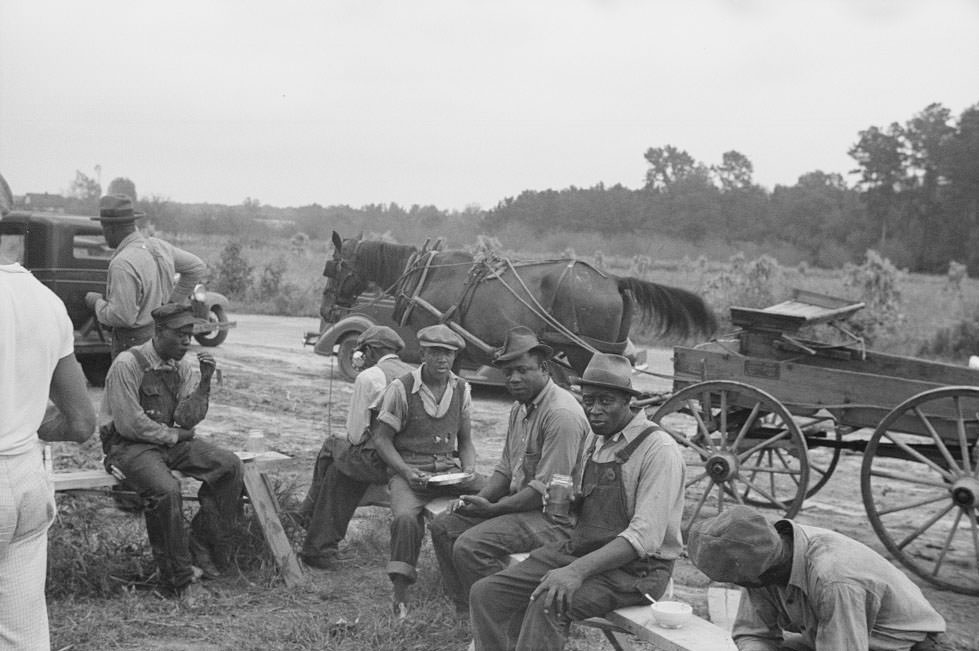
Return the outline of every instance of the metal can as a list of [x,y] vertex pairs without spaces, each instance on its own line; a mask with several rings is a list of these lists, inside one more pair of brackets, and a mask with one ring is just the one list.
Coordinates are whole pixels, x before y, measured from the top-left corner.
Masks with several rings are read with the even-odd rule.
[[253,429],[248,432],[245,443],[245,451],[255,453],[261,453],[266,451],[266,444],[263,430]]
[[567,519],[570,515],[570,510],[573,493],[573,482],[571,476],[559,474],[553,474],[547,488],[547,502],[544,513],[554,519]]

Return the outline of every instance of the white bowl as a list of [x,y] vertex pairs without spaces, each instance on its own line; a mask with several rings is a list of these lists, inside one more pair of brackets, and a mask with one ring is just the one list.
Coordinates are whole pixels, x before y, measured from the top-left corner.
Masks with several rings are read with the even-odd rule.
[[678,628],[690,620],[693,611],[692,606],[686,603],[677,601],[660,601],[650,606],[655,620],[660,626],[668,628]]

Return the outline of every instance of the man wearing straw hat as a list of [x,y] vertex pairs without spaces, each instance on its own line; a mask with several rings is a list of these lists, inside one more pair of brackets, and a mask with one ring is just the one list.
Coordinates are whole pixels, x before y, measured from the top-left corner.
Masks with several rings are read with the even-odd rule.
[[429,527],[445,590],[460,614],[469,615],[469,591],[475,581],[506,568],[508,554],[526,552],[549,543],[568,540],[571,528],[569,521],[550,518],[542,512],[543,497],[552,475],[570,475],[590,427],[584,412],[574,395],[551,380],[548,366],[553,349],[539,341],[532,329],[517,325],[509,331],[493,362],[503,373],[508,391],[516,400],[511,409],[502,456],[484,487],[476,495],[463,495],[452,510],[441,514],[430,523]]
[[154,323],[150,311],[164,304],[186,302],[196,284],[203,278],[206,268],[200,258],[157,238],[144,236],[135,228],[135,220],[146,215],[134,210],[132,199],[125,195],[105,195],[100,200],[100,216],[92,219],[100,221],[107,244],[115,250],[108,268],[105,298],[97,292],[87,292],[85,301],[100,323],[112,329],[112,354],[113,358],[123,350],[148,341],[154,334]]
[[524,562],[474,583],[469,597],[475,649],[541,651],[563,649],[571,621],[602,615],[617,608],[645,603],[644,593],[658,599],[666,590],[674,562],[682,552],[681,525],[685,468],[678,444],[640,411],[632,412],[630,401],[639,393],[631,387],[631,367],[625,356],[596,353],[581,377],[582,400],[592,431],[586,451],[573,476],[578,495],[577,518],[569,540],[535,549]]

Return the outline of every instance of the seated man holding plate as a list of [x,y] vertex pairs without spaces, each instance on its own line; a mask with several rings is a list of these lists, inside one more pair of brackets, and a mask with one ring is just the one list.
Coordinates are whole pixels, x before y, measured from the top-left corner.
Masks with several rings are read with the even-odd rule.
[[[389,485],[392,515],[390,560],[387,569],[394,591],[393,610],[398,619],[407,617],[407,589],[416,579],[416,566],[425,531],[423,513],[424,505],[434,497],[474,492],[480,488],[480,480],[475,473],[476,452],[470,434],[471,395],[468,383],[454,374],[452,368],[456,355],[465,345],[464,340],[447,326],[441,324],[423,328],[416,333],[424,361],[419,368],[391,382],[382,395],[372,435],[377,452],[389,467]],[[465,473],[452,477],[445,477],[450,473]]]

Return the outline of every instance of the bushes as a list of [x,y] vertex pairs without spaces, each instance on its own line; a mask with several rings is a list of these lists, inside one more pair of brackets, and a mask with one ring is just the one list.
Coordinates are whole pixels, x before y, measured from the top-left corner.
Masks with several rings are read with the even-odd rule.
[[213,289],[233,299],[243,299],[251,282],[251,275],[253,267],[249,264],[242,252],[243,245],[240,241],[231,240],[225,246],[221,253],[220,260],[216,268],[216,276]]
[[864,262],[860,265],[847,264],[844,268],[844,286],[856,292],[860,300],[865,303],[866,307],[851,318],[850,324],[869,346],[875,341],[883,335],[893,335],[906,318],[900,311],[902,297],[899,285],[904,274],[888,260],[873,250],[868,250]]

